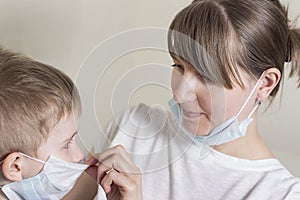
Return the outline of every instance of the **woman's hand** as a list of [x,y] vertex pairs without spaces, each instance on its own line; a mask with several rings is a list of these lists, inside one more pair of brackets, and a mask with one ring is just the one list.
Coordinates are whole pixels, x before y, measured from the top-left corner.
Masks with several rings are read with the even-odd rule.
[[90,165],[94,165],[98,163],[97,177],[97,181],[101,186],[105,192],[108,200],[115,200],[119,199],[126,200],[142,200],[142,179],[140,171],[133,163],[129,155],[123,146],[118,145],[98,154],[97,154],[87,162]]

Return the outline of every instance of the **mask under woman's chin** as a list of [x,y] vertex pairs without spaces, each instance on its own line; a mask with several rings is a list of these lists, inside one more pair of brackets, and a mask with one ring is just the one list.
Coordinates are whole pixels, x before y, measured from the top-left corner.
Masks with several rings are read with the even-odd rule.
[[200,136],[204,136],[208,134],[209,132],[209,126],[207,126],[206,122],[203,121],[205,120],[197,119],[183,119],[182,124],[185,130],[191,133],[196,136],[196,135]]

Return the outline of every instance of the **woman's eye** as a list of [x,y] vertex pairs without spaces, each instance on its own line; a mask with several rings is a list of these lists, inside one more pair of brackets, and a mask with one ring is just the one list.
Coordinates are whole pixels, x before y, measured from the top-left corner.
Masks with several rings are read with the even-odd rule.
[[183,70],[184,70],[184,67],[182,65],[176,64],[172,64],[171,66],[178,69]]

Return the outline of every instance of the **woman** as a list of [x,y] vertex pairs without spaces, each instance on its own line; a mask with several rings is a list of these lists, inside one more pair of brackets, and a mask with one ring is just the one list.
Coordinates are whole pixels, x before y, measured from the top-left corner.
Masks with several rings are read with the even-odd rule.
[[[292,29],[288,23],[287,12],[277,0],[196,0],[177,14],[170,27],[168,38],[170,54],[174,61],[172,79],[172,88],[174,97],[170,102],[173,117],[161,110],[141,104],[126,112],[108,126],[107,136],[112,141],[112,145],[123,144],[143,174],[143,193],[144,199],[300,199],[300,180],[293,176],[289,172],[273,155],[271,151],[262,140],[257,129],[257,109],[259,105],[273,99],[277,93],[284,73],[284,62],[291,62],[290,75],[300,76],[300,33],[298,29]],[[123,170],[115,167],[118,172]]]

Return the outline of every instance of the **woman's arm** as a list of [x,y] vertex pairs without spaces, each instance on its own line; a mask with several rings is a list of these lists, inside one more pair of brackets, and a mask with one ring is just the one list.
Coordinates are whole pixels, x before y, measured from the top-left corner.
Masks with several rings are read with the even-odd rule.
[[95,180],[91,177],[96,175],[94,174],[97,174],[97,167],[90,167],[80,176],[72,189],[69,193],[62,198],[62,200],[83,200],[81,199],[90,200],[94,200],[94,199],[97,194],[98,189],[98,185]]
[[106,194],[106,198],[109,200],[142,200],[142,177],[140,171],[132,161],[129,155],[122,145],[118,145],[100,153],[95,155],[86,163],[91,166],[81,175],[72,189],[62,200],[80,200],[82,199],[93,200],[97,194],[98,188],[98,182]]
[[94,158],[90,159],[89,162],[90,165],[98,164],[97,182],[100,184],[106,194],[107,199],[110,200],[122,199],[123,200],[142,200],[142,177],[139,168],[132,162],[131,158],[128,153],[123,146],[117,144],[117,146],[110,148],[103,152],[99,154],[94,155]]

